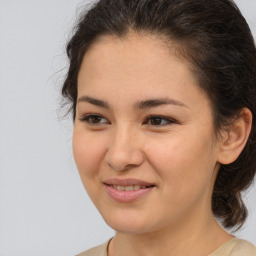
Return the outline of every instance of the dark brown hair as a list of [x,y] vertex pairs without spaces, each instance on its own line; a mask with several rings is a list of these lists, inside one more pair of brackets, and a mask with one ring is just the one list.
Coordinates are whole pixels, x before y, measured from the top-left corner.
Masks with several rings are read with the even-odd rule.
[[71,102],[71,110],[75,120],[77,95],[77,78],[83,56],[90,46],[103,35],[113,35],[124,39],[131,30],[141,34],[149,34],[158,36],[168,42],[176,44],[178,56],[189,61],[193,73],[202,89],[206,92],[212,102],[215,129],[219,131],[232,118],[237,116],[243,107],[247,107],[252,112],[253,120],[251,133],[244,149],[236,161],[227,165],[221,165],[215,184],[212,197],[212,210],[226,228],[241,227],[247,216],[247,211],[241,196],[241,192],[248,188],[252,182],[256,171],[256,51],[254,41],[248,25],[235,3],[229,0],[104,0],[100,0],[82,14],[74,33],[67,46],[67,52],[70,62],[68,73],[62,89],[62,95]]

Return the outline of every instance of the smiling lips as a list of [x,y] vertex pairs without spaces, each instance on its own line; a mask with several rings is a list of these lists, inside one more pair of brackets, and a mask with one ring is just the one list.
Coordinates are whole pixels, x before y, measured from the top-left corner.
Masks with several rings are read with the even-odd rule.
[[149,193],[155,186],[156,185],[152,184],[139,180],[135,179],[112,179],[104,181],[105,188],[110,196],[110,197],[119,202],[131,202]]
[[135,185],[127,186],[111,185],[109,186],[111,186],[119,191],[130,191],[142,189],[146,188],[148,186]]

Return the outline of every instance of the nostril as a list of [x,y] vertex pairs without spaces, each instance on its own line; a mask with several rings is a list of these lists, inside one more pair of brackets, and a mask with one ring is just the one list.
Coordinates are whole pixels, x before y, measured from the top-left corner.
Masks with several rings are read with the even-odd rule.
[[116,151],[118,150],[111,148],[106,154],[105,158],[108,165],[113,169],[117,171],[125,171],[129,169],[135,168],[139,166],[144,162],[145,158],[144,153],[141,151],[137,149],[132,149],[128,150],[128,149],[120,151]]

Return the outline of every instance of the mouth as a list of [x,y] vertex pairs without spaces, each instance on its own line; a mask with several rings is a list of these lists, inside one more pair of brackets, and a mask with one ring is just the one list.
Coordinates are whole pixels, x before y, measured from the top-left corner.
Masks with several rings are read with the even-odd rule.
[[108,195],[113,199],[118,202],[125,203],[131,202],[141,198],[144,198],[145,196],[150,194],[156,186],[155,184],[151,184],[147,182],[141,180],[133,179],[111,179],[104,182],[105,187]]
[[151,188],[155,186],[156,185],[147,185],[149,186],[141,185],[133,185],[125,186],[110,184],[105,184],[108,186],[112,187],[117,190],[120,191],[136,191],[142,189]]

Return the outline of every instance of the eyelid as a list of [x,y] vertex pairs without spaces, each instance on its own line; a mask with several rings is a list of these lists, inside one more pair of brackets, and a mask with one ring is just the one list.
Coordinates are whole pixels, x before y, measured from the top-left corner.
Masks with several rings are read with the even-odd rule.
[[[147,125],[153,127],[159,127],[159,128],[177,123],[178,123],[175,119],[161,115],[149,115],[151,116],[147,116],[142,123],[142,125]],[[88,114],[83,114],[82,116],[78,118],[81,122],[85,122],[87,125],[94,126],[99,126],[108,124],[112,124],[108,121],[109,120],[100,114],[96,113],[86,113]],[[150,124],[149,121],[151,119],[155,119],[160,119],[160,124]],[[101,119],[100,122],[90,122],[90,118],[94,118],[93,117],[99,118]],[[106,120],[106,122],[102,122],[102,118]],[[163,124],[161,124],[163,120],[164,121],[166,122]]]
[[157,127],[161,127],[173,124],[178,123],[175,119],[168,117],[160,115],[149,115],[151,116],[147,116],[144,121],[143,124],[151,118],[153,119],[154,118],[158,118],[166,121],[169,123],[165,124],[154,125],[152,124],[145,124],[148,125]]
[[89,125],[96,126],[108,124],[106,123],[95,123],[89,122],[89,118],[92,117],[97,117],[107,120],[108,123],[110,122],[106,119],[108,118],[106,118],[100,114],[94,113],[88,113],[86,114],[85,114],[80,117],[79,118],[80,121],[83,122],[87,123]]

